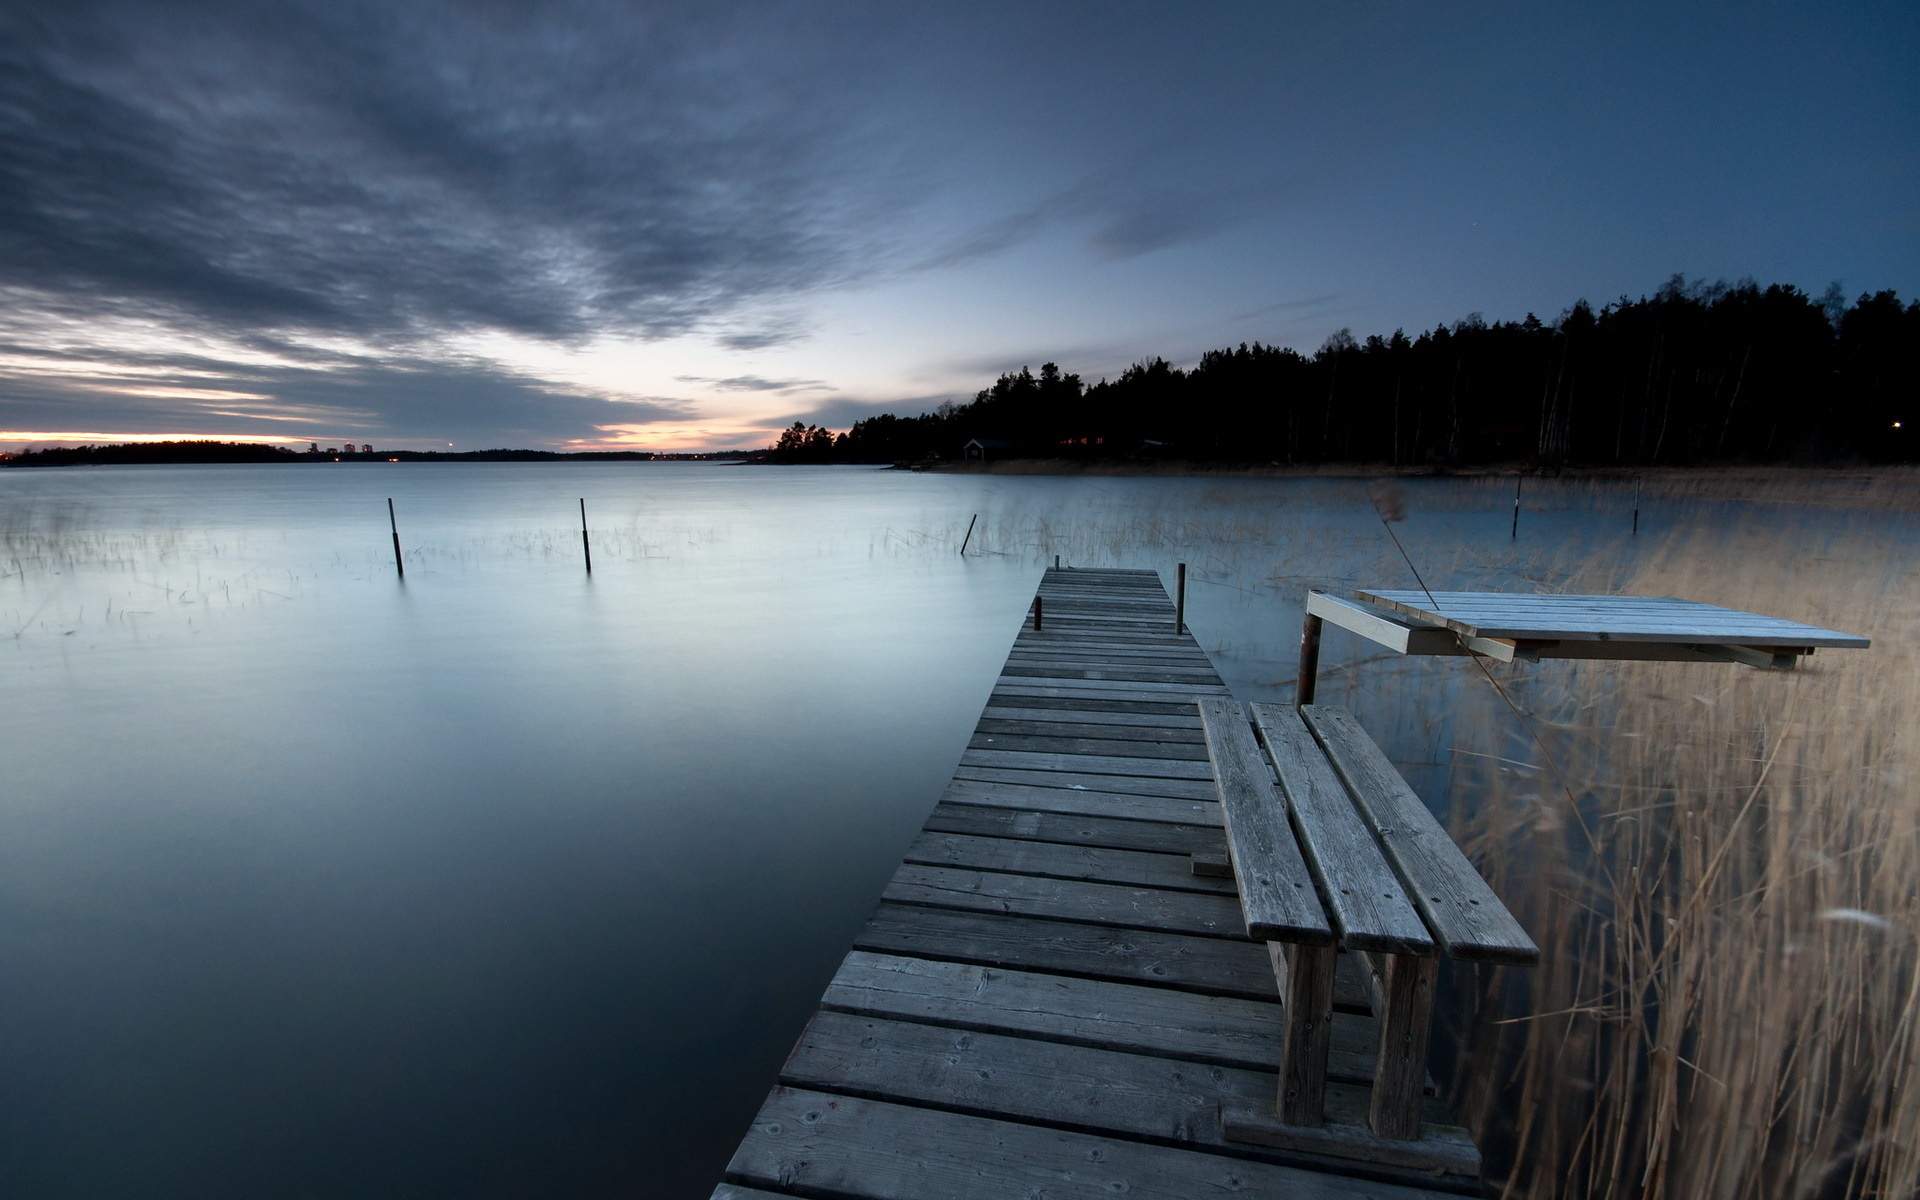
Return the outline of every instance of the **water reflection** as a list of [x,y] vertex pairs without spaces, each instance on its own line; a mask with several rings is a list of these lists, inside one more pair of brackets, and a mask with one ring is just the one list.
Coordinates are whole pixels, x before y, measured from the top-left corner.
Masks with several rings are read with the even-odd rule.
[[[9,736],[0,843],[0,1176],[19,1197],[706,1195],[829,975],[956,763],[1045,563],[1193,569],[1187,619],[1242,700],[1286,698],[1304,587],[1405,582],[1359,483],[1015,478],[677,464],[305,466],[0,472],[0,674]],[[1458,482],[1414,485],[1403,536],[1433,586],[1551,583],[1554,572],[1632,560],[1624,498],[1602,489],[1546,489],[1513,544],[1505,489]],[[1447,663],[1375,662],[1329,639],[1322,699],[1353,704],[1433,795],[1450,735],[1393,694],[1394,686],[1449,687]],[[395,578],[384,502],[394,499],[408,573]],[[577,501],[593,513],[593,576],[580,562]],[[954,553],[974,513],[973,555]]]

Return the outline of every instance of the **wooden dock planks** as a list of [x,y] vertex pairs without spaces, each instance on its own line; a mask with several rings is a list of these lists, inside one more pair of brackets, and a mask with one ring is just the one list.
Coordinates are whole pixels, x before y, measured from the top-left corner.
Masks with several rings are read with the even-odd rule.
[[[1222,854],[1225,841],[1196,700],[1231,697],[1193,637],[1173,632],[1174,609],[1153,571],[1054,569],[1043,576],[1044,632],[1022,628],[960,766],[833,981],[730,1165],[715,1200],[781,1195],[897,1200],[1028,1195],[1178,1197],[1225,1192],[1311,1198],[1409,1200],[1443,1191],[1478,1192],[1470,1143],[1461,1132],[1454,1157],[1368,1162],[1226,1141],[1222,1115],[1273,1102],[1282,1023],[1266,946],[1248,939],[1233,881],[1193,874],[1190,856]],[[1336,978],[1328,1105],[1365,1113],[1377,1036],[1362,975],[1343,955]],[[1430,1097],[1430,1122],[1449,1120]]]

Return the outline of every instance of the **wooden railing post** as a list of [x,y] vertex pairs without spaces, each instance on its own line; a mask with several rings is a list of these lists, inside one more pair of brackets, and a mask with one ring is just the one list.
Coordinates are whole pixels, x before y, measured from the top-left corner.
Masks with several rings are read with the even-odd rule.
[[1316,690],[1318,662],[1323,619],[1310,612],[1304,618],[1301,638],[1299,669],[1296,684],[1296,706],[1314,703]]

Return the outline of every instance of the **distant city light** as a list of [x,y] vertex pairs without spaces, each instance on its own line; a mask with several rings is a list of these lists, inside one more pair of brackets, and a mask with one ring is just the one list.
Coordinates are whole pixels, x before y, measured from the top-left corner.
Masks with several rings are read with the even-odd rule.
[[1898,429],[1902,427],[1902,422],[1898,421],[1894,421],[1891,428]]

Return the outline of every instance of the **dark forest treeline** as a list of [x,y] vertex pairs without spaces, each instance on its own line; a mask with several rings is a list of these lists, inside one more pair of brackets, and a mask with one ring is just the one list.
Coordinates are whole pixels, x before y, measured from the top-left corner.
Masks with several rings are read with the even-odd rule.
[[1904,306],[1892,291],[1863,295],[1849,306],[1835,287],[1819,299],[1785,285],[1687,283],[1677,275],[1651,297],[1613,302],[1596,311],[1580,301],[1550,324],[1536,318],[1489,324],[1477,315],[1409,338],[1402,332],[1357,341],[1344,329],[1311,355],[1258,343],[1209,352],[1189,371],[1156,358],[1092,386],[1052,365],[1003,376],[969,403],[913,418],[884,415],[857,422],[846,435],[796,424],[769,455],[777,461],[891,462],[958,457],[969,438],[1000,440],[993,457],[1151,457],[1294,464],[1345,461],[1444,466],[1522,461],[1545,467],[1753,462],[1912,461],[1920,449],[1907,427],[1920,419],[1920,302]]

